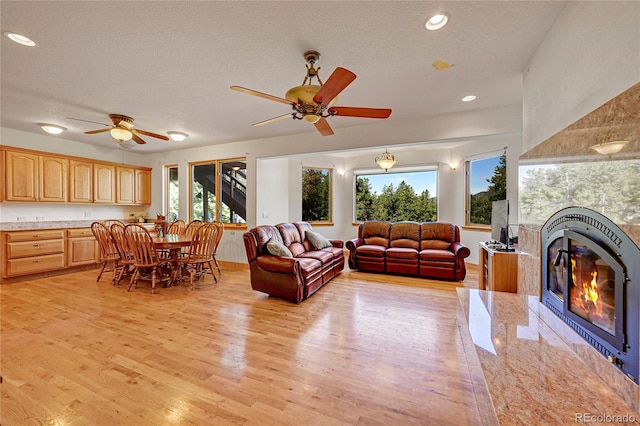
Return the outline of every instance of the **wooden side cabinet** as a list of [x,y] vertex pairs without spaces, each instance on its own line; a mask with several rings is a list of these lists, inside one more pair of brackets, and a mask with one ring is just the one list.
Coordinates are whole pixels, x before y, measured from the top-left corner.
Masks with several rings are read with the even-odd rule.
[[65,243],[63,230],[36,230],[32,231],[14,231],[4,232],[2,240],[5,253],[5,262],[2,266],[2,277],[8,277],[25,275],[56,270],[65,268]]
[[75,229],[68,229],[66,232],[67,242],[66,249],[66,266],[69,267],[98,263],[99,261],[99,252],[97,242],[90,228],[79,228]]
[[506,252],[497,250],[492,248],[485,243],[479,243],[480,249],[479,289],[483,290],[498,291],[517,293],[518,265],[518,251]]

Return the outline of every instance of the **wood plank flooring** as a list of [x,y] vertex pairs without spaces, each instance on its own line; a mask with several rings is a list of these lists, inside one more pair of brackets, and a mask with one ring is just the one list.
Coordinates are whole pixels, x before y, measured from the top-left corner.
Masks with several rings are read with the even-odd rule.
[[221,425],[226,424],[269,425],[469,425],[480,424],[478,406],[456,322],[457,286],[477,287],[477,268],[472,268],[463,284],[345,271],[309,299],[297,305],[251,290],[246,265],[222,263],[223,274],[215,284],[209,275],[190,292],[187,283],[151,294],[149,283],[127,293],[125,284],[113,286],[107,277],[96,283],[97,269],[0,285],[1,310],[0,421],[3,426],[32,424],[75,425]]

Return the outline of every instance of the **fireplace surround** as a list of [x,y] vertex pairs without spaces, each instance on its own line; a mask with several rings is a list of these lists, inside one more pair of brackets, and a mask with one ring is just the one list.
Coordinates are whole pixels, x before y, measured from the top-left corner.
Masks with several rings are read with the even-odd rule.
[[568,207],[557,212],[548,219],[541,229],[542,269],[541,301],[546,306],[629,378],[638,384],[640,359],[639,350],[640,339],[639,322],[640,298],[640,250],[627,234],[608,218],[593,210],[581,207]]

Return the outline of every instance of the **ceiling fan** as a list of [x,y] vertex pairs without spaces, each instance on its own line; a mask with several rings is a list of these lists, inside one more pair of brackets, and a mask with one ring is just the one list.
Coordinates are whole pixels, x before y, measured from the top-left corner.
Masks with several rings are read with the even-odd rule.
[[[230,86],[231,89],[266,99],[290,105],[293,112],[252,124],[255,126],[260,126],[291,117],[313,123],[320,133],[325,137],[334,134],[326,118],[333,116],[339,116],[387,119],[393,110],[384,108],[375,108],[332,106],[337,100],[337,95],[356,79],[356,74],[342,67],[337,67],[324,84],[322,82],[318,74],[320,67],[316,69],[314,65],[319,60],[320,54],[316,51],[308,51],[303,54],[306,62],[307,73],[302,85],[289,89],[283,98],[256,91],[239,86]],[[314,78],[318,80],[318,85],[310,84]]]
[[[83,132],[86,134],[95,134],[109,131],[111,136],[121,144],[132,139],[139,144],[144,144],[146,143],[138,134],[144,135],[168,141],[170,137],[135,128],[133,124],[134,119],[128,116],[117,114],[110,114],[109,117],[113,123],[112,125],[104,124],[107,128],[103,129],[94,130]],[[89,121],[87,120],[79,120],[82,121]]]

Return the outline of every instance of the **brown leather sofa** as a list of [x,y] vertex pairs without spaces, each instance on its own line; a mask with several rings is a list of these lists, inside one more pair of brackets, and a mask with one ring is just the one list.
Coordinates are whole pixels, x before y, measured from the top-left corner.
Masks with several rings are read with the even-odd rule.
[[349,268],[363,271],[415,276],[457,281],[463,280],[467,274],[464,259],[470,255],[470,250],[460,242],[460,231],[458,225],[441,222],[404,222],[368,221],[360,224],[358,230],[358,238],[346,242],[346,246],[349,250]]
[[[274,225],[263,225],[250,229],[243,236],[248,261],[250,268],[251,285],[254,290],[262,292],[297,303],[308,298],[344,269],[345,259],[343,248],[344,244],[342,240],[329,240],[332,246],[316,250],[306,236],[306,231],[313,231],[311,225],[307,221]],[[287,247],[293,257],[286,257],[271,255],[267,250],[266,245],[272,238]]]

